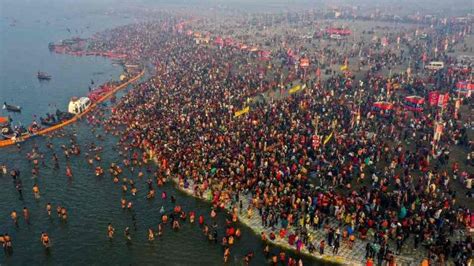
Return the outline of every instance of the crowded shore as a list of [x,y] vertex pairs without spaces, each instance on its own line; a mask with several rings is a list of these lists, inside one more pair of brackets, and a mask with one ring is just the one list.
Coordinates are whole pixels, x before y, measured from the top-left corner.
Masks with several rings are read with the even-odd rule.
[[[175,231],[188,224],[197,223],[207,241],[222,244],[223,263],[230,263],[233,245],[239,243],[241,223],[251,228],[261,239],[269,265],[304,265],[300,256],[311,256],[325,263],[353,265],[469,265],[472,261],[472,230],[474,226],[472,179],[474,172],[472,56],[473,52],[472,19],[411,17],[397,22],[367,17],[357,18],[344,17],[344,12],[329,19],[317,13],[289,13],[285,14],[225,17],[212,19],[193,16],[168,16],[152,21],[123,26],[98,33],[74,51],[62,44],[53,48],[72,55],[116,55],[127,64],[142,64],[150,69],[151,77],[130,89],[110,107],[99,107],[84,115],[93,133],[101,129],[117,138],[115,151],[123,160],[105,166],[101,161],[102,147],[93,142],[80,146],[73,134],[63,133],[71,141],[62,147],[63,155],[53,155],[53,162],[85,159],[96,177],[106,176],[122,194],[116,199],[117,207],[132,215],[132,225],[123,229],[124,240],[129,244],[137,240],[133,236],[135,200],[137,195],[146,197],[147,201],[171,201],[172,210],[159,210],[160,221],[147,229],[148,242],[160,238],[168,227]],[[188,195],[210,202],[213,206],[205,216],[180,204],[163,186],[169,182]],[[44,154],[35,146],[28,154],[33,176],[38,176],[44,163]],[[2,175],[12,177],[19,194],[23,198],[20,173],[6,162],[2,164]],[[9,255],[15,240],[5,233],[0,239]],[[104,230],[108,239],[114,242],[116,229],[112,220]],[[58,219],[65,223],[69,218],[66,207],[57,206]],[[225,233],[218,232],[216,218],[220,215],[226,216]],[[47,232],[41,232],[40,243],[49,251],[51,238]],[[253,252],[249,251],[238,263],[252,265]],[[14,227],[18,227],[19,214],[14,210],[9,214]],[[34,198],[40,200],[41,188],[35,183],[33,187]],[[68,165],[64,174],[72,179],[75,175]],[[30,223],[27,209],[22,211],[25,222]],[[49,217],[53,208],[49,202],[45,208]],[[295,250],[297,256],[285,254],[287,249]],[[48,141],[47,148],[53,151],[53,145]],[[104,137],[97,133],[97,142]]]

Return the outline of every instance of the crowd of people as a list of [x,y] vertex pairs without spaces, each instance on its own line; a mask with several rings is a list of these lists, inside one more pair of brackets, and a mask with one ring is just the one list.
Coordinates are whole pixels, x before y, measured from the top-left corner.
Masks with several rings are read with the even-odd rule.
[[[124,54],[136,61],[145,61],[153,64],[153,77],[130,90],[108,114],[95,112],[87,118],[91,124],[101,126],[108,132],[118,136],[124,162],[110,165],[109,172],[124,194],[133,196],[138,192],[134,180],[123,177],[121,165],[128,168],[154,161],[157,165],[152,178],[147,179],[147,198],[152,199],[156,193],[153,181],[159,186],[174,179],[179,187],[192,190],[194,196],[212,201],[211,220],[219,209],[227,208],[230,212],[225,235],[221,240],[224,250],[224,261],[228,261],[233,243],[240,237],[240,231],[236,223],[239,215],[252,219],[257,216],[265,230],[261,234],[266,254],[275,265],[281,262],[291,265],[303,264],[283,253],[271,254],[267,241],[283,240],[294,249],[316,255],[337,254],[342,246],[352,249],[357,242],[365,242],[367,263],[395,265],[397,255],[403,254],[403,247],[412,247],[433,263],[451,260],[458,265],[467,265],[472,256],[472,237],[468,234],[458,240],[451,237],[457,232],[465,232],[474,226],[474,215],[463,199],[472,192],[472,187],[462,188],[459,184],[473,178],[466,165],[449,158],[453,146],[466,150],[473,147],[467,136],[470,124],[451,103],[441,111],[437,106],[427,106],[422,112],[405,110],[402,105],[406,95],[413,92],[426,98],[429,92],[441,88],[450,88],[467,77],[465,72],[425,71],[420,63],[427,52],[421,44],[437,47],[436,39],[447,32],[441,26],[428,41],[411,42],[417,33],[407,30],[400,39],[392,36],[393,45],[385,49],[381,43],[363,42],[346,44],[339,39],[333,47],[320,48],[317,40],[307,48],[292,42],[292,37],[286,37],[284,47],[276,37],[265,44],[274,53],[272,58],[262,58],[257,51],[244,50],[237,45],[217,45],[201,39],[191,23],[174,18],[120,27],[97,35],[88,49]],[[194,223],[196,214],[176,204],[171,214],[162,210],[162,217],[157,229],[148,228],[148,241],[162,235],[165,224],[177,231],[185,220]],[[207,239],[218,242],[216,222],[206,223],[200,215],[198,221]],[[456,59],[446,54],[428,52],[427,57],[455,64]],[[80,147],[73,142],[63,150],[66,158],[80,154]],[[390,101],[397,107],[390,110],[374,109],[373,104],[378,101]],[[435,142],[433,128],[438,121],[444,121],[444,133]],[[98,148],[92,145],[86,158],[92,164],[101,160],[93,152]],[[133,203],[124,196],[120,202],[122,209],[133,210]],[[310,59],[310,68],[298,67],[298,57]],[[353,74],[347,69],[360,56],[367,58],[358,62]],[[116,229],[109,223],[106,236],[112,240]],[[58,216],[67,220],[67,209],[58,206]],[[40,238],[44,246],[49,248],[49,236],[44,232]],[[6,234],[1,238],[5,247],[11,247],[11,239]],[[31,158],[35,175],[40,168],[32,153]],[[133,239],[128,226],[123,232],[127,242]],[[325,239],[314,239],[314,232],[323,230]],[[414,75],[403,67],[413,61]],[[288,90],[298,84],[303,88],[294,94]],[[36,198],[41,197],[37,185],[32,189]],[[11,217],[16,226],[18,214],[12,210]],[[250,251],[243,259],[248,264],[253,256]],[[345,65],[345,71],[334,70],[335,65]],[[94,168],[96,175],[104,175],[104,169]],[[73,176],[71,169],[66,168],[66,176]],[[469,105],[473,100],[465,97],[464,104]],[[152,175],[140,171],[139,176]]]
[[[450,237],[456,231],[472,227],[473,217],[470,209],[457,201],[460,192],[453,188],[460,174],[472,175],[449,164],[450,147],[457,145],[469,148],[466,138],[467,125],[454,120],[454,109],[450,106],[442,113],[435,107],[427,108],[422,112],[412,112],[400,108],[389,111],[374,110],[372,104],[379,100],[390,100],[401,106],[407,91],[415,91],[426,96],[430,90],[423,79],[436,79],[435,88],[451,87],[464,77],[462,73],[428,72],[415,78],[406,70],[386,78],[380,75],[380,69],[423,56],[420,46],[401,45],[406,57],[397,58],[388,53],[370,58],[372,66],[358,83],[350,73],[336,73],[323,80],[318,77],[307,77],[284,60],[268,62],[278,76],[293,74],[293,79],[264,80],[259,72],[259,59],[250,52],[233,47],[221,47],[199,43],[195,34],[187,34],[172,27],[170,22],[161,27],[151,24],[133,25],[114,33],[118,36],[125,34],[131,40],[130,47],[122,42],[120,46],[139,50],[142,56],[154,61],[156,68],[155,77],[141,84],[124,96],[104,126],[110,132],[120,132],[122,145],[138,148],[152,156],[158,164],[158,178],[176,178],[180,186],[187,188],[191,185],[196,196],[208,198],[217,207],[239,206],[242,197],[249,198],[248,215],[252,217],[252,210],[258,210],[263,226],[271,228],[298,250],[304,247],[313,252],[318,245],[310,236],[311,229],[327,231],[327,244],[333,247],[335,255],[342,239],[349,239],[348,246],[359,239],[367,239],[367,257],[393,262],[404,246],[426,247],[431,260],[443,262],[450,257],[460,265],[467,263],[472,252],[471,237],[454,240]],[[253,103],[250,113],[235,118],[235,113],[249,103],[249,97],[277,89],[282,98]],[[281,85],[284,81],[291,83],[303,82],[307,87],[302,92],[285,97]],[[446,121],[443,135],[433,148],[433,123],[440,118]],[[140,38],[150,39],[155,35],[155,50],[152,42],[133,42]],[[339,227],[331,229],[330,220],[338,220]],[[389,90],[393,83],[401,87],[400,91]],[[443,53],[444,61],[456,60]],[[324,242],[320,242],[320,252],[324,253]],[[322,50],[328,58],[332,50]],[[390,246],[395,241],[395,250]]]

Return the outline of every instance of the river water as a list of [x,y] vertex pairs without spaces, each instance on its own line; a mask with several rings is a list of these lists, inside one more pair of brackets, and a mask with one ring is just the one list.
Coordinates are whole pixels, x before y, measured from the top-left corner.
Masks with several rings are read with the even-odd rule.
[[[105,169],[112,163],[120,160],[115,149],[116,138],[107,135],[103,141],[98,141],[95,135],[104,133],[99,130],[93,132],[84,121],[67,127],[66,132],[76,134],[77,142],[84,148],[81,157],[72,157],[69,163],[74,174],[74,178],[67,178],[65,174],[66,161],[60,146],[68,143],[69,138],[57,138],[51,139],[60,162],[60,170],[52,168],[51,152],[45,146],[47,137],[38,137],[24,143],[21,148],[11,147],[0,150],[0,163],[20,170],[24,197],[20,199],[11,178],[0,174],[0,233],[8,233],[13,238],[13,254],[8,256],[0,252],[0,265],[137,265],[148,264],[171,265],[222,265],[222,247],[206,241],[198,225],[183,224],[180,232],[173,232],[167,226],[162,238],[151,243],[147,241],[146,231],[150,226],[156,229],[160,216],[159,210],[162,205],[169,211],[173,207],[172,203],[159,197],[150,201],[145,199],[146,179],[137,179],[137,169],[134,173],[126,172],[125,176],[134,177],[139,194],[133,198],[136,229],[133,225],[132,213],[120,208],[121,191],[119,185],[113,183],[110,176],[95,177],[93,167],[88,165],[84,157],[85,146],[93,142],[103,146],[101,166]],[[47,43],[79,35],[87,37],[98,31],[138,21],[131,16],[121,16],[111,15],[121,1],[102,1],[98,4],[90,0],[78,2],[70,0],[36,1],[3,0],[0,5],[0,101],[22,106],[22,114],[11,114],[15,124],[29,124],[40,115],[60,109],[65,110],[70,97],[86,95],[92,78],[97,85],[111,79],[117,80],[121,72],[120,67],[114,66],[106,59],[98,57],[75,57],[50,53]],[[251,265],[263,265],[267,263],[262,253],[263,249],[261,239],[241,224],[242,236],[231,250],[231,265],[241,265],[243,256],[251,249],[257,254]],[[186,211],[192,210],[209,218],[210,205],[183,194],[168,184],[156,191],[159,196],[164,189],[169,196],[173,195]],[[32,164],[25,158],[35,144],[45,156],[45,166],[41,166],[38,177],[31,177]],[[42,231],[48,232],[52,240],[51,252],[46,253],[39,240]],[[67,223],[59,221],[54,212],[57,205],[67,207],[69,215]],[[35,75],[38,70],[45,71],[54,76],[51,81],[39,82]],[[117,230],[114,241],[107,240],[106,229],[110,221]],[[127,225],[132,228],[132,245],[127,245],[122,232]],[[19,228],[15,228],[10,218],[11,210],[16,210],[20,217]],[[31,224],[27,225],[22,216],[22,207],[27,207],[31,214]],[[41,199],[35,200],[31,190],[34,183],[38,184],[41,191]],[[225,223],[224,216],[221,212],[218,217],[219,232],[222,237]],[[45,206],[50,201],[53,206],[52,219],[47,216]],[[304,258],[305,265],[317,265],[315,261]],[[10,115],[1,109],[0,116]],[[278,247],[271,250],[277,253]]]

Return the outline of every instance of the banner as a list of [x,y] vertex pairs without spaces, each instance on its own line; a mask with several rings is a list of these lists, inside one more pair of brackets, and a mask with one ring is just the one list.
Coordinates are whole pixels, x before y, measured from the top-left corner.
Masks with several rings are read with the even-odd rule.
[[248,113],[250,109],[248,105],[247,107],[243,108],[243,109],[236,112],[235,111],[234,117],[237,117],[242,115]]

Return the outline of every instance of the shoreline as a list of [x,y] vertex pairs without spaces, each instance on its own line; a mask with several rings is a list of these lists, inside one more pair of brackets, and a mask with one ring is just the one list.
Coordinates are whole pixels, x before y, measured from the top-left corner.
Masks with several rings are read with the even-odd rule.
[[[276,236],[275,240],[271,240],[268,236],[265,240],[276,246],[287,249],[299,254],[315,259],[324,264],[325,263],[353,266],[361,266],[365,263],[350,261],[350,259],[339,255],[334,256],[329,254],[319,255],[316,249],[314,253],[310,253],[304,244],[300,252],[297,251],[296,247],[289,245],[287,238],[281,239],[276,232]],[[255,225],[251,219],[249,219],[245,213],[240,211],[237,213],[238,221],[248,227],[258,237],[263,231],[267,236],[271,232],[270,228],[266,228],[260,225]],[[189,184],[188,188],[181,186],[178,177],[167,177],[166,179],[171,181],[176,189],[196,199],[211,203],[211,201],[204,197],[200,197],[195,194],[192,188],[195,182],[191,179],[187,179]],[[251,206],[248,196],[244,194],[239,197],[242,202],[243,210],[246,210],[246,207]],[[228,204],[222,209],[228,214],[232,213],[232,208],[237,207]],[[150,159],[154,164],[158,164],[156,157],[151,157]],[[258,213],[254,212],[252,217],[258,219]],[[205,195],[210,191],[209,188],[202,194]],[[328,247],[325,252],[326,253],[330,252]],[[145,151],[150,155],[148,150]],[[290,233],[290,229],[287,234]]]
[[[338,255],[334,256],[328,254],[322,255],[318,255],[316,250],[313,254],[309,252],[306,247],[303,247],[300,252],[298,252],[294,246],[289,245],[286,238],[282,240],[277,234],[275,240],[271,240],[268,236],[266,240],[267,241],[272,244],[292,251],[298,254],[300,253],[313,259],[316,259],[322,263],[327,263],[343,265],[356,266],[361,266],[364,264],[360,262],[351,262],[347,259],[343,257]],[[268,235],[272,231],[267,228],[253,224],[251,219],[250,219],[242,212],[241,214],[239,211],[238,215],[238,221],[245,225],[250,229],[258,236],[264,231]],[[182,192],[196,199],[202,200],[209,203],[212,202],[204,197],[199,197],[195,195],[191,187],[194,185],[192,180],[186,180],[190,183],[187,189],[179,185],[179,180],[176,178],[170,178],[173,183],[175,188]],[[250,204],[247,195],[242,195],[240,199],[241,199],[243,203],[244,211]],[[227,205],[223,208],[228,214],[232,212],[232,206]],[[258,213],[254,213],[252,218],[255,218]],[[208,189],[204,194],[205,194],[210,190]],[[328,252],[329,248],[325,251]]]

